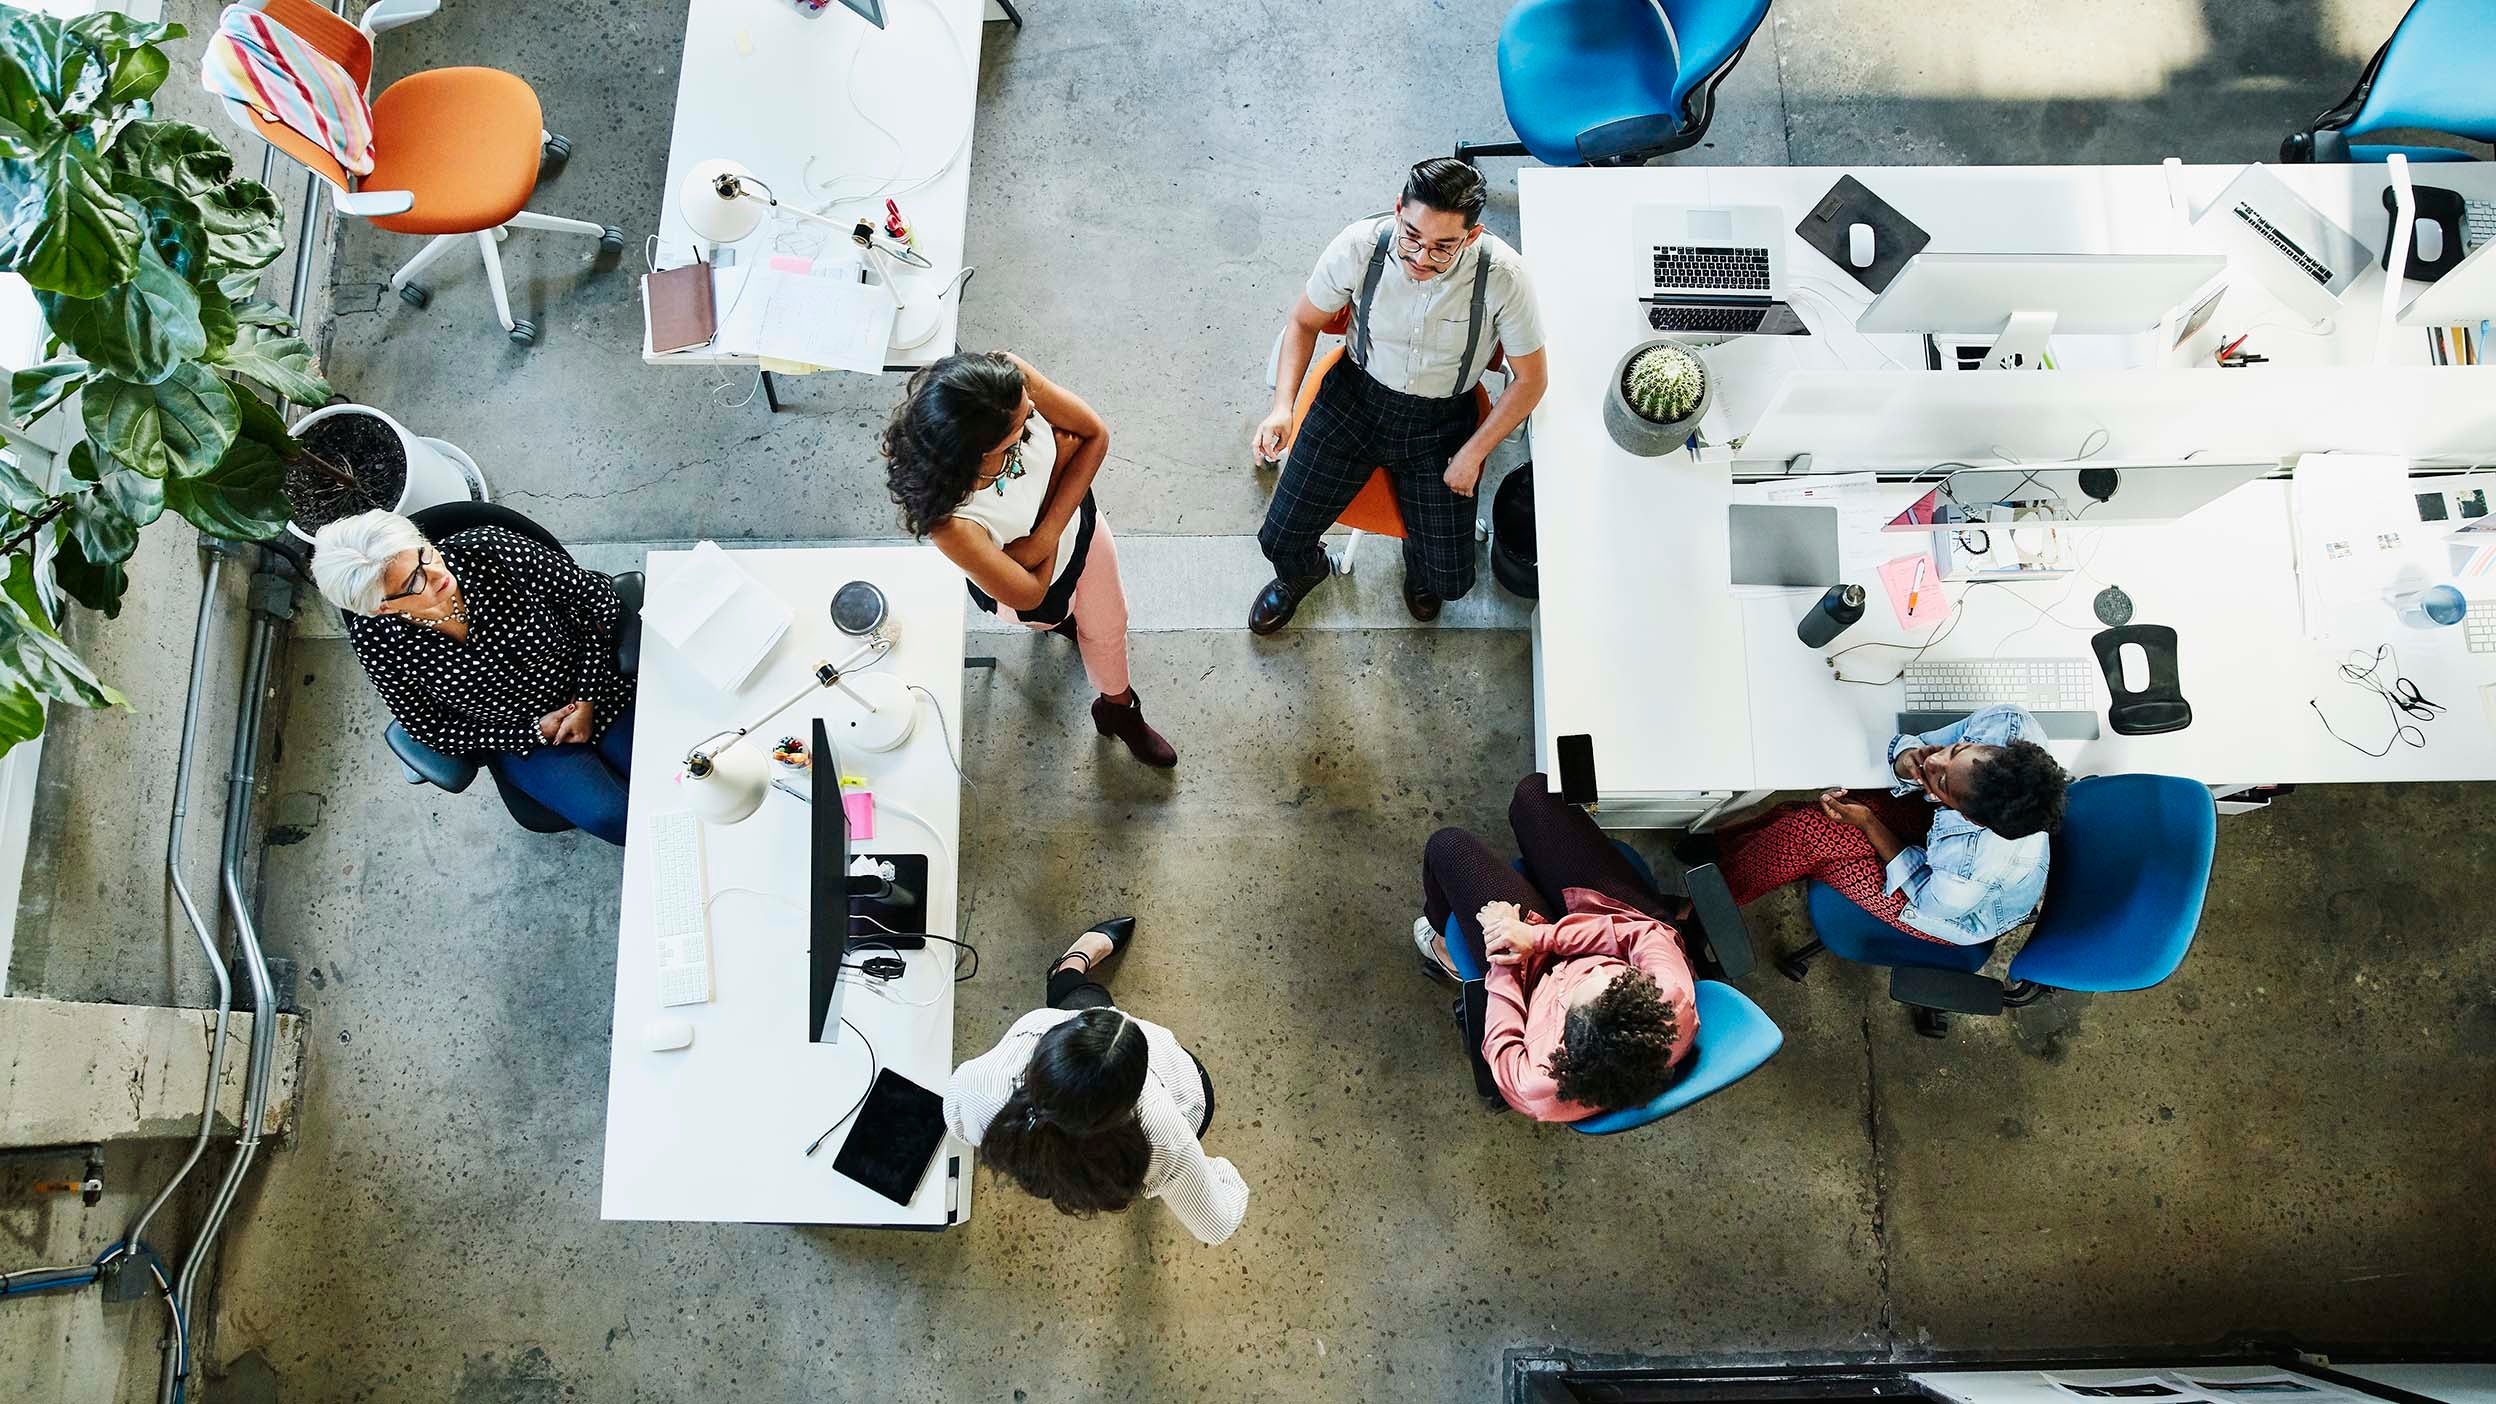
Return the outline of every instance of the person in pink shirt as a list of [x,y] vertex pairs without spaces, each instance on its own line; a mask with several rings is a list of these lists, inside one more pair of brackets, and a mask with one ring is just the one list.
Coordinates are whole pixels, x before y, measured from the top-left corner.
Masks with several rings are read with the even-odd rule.
[[[1482,1053],[1507,1105],[1538,1120],[1567,1122],[1650,1101],[1678,1081],[1698,1035],[1694,982],[1682,934],[1666,916],[1677,904],[1651,888],[1586,813],[1558,799],[1539,772],[1519,783],[1508,813],[1527,870],[1521,875],[1466,829],[1444,828],[1429,839],[1424,856],[1424,914],[1412,933],[1426,973],[1451,982],[1479,973],[1489,994]],[[1450,950],[1443,935],[1453,914],[1460,949]]]

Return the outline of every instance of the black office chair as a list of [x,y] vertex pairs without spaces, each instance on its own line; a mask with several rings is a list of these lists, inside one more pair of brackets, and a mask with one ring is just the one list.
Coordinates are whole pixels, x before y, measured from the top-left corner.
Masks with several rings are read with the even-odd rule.
[[[506,809],[523,828],[542,834],[562,833],[577,827],[511,784],[498,768],[480,756],[451,756],[422,744],[393,719],[383,735],[410,785],[432,784],[454,794],[466,791],[482,768],[491,773]],[[439,542],[473,527],[496,525],[570,557],[560,542],[544,528],[518,512],[494,503],[462,502],[414,511],[410,518],[428,539]],[[641,628],[640,613],[647,581],[637,570],[612,577],[623,612],[615,649],[619,671],[636,676]]]

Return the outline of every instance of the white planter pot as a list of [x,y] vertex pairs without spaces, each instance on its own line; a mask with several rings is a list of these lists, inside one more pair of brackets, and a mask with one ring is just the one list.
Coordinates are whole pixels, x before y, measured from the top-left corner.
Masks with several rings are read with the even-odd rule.
[[[402,491],[392,510],[402,516],[432,506],[475,500],[478,495],[471,492],[471,472],[461,465],[466,455],[443,441],[418,437],[388,414],[368,406],[341,404],[314,411],[295,423],[292,431],[298,439],[319,422],[334,416],[357,414],[379,419],[397,435],[406,458],[406,475]],[[315,538],[290,520],[286,529],[308,545]]]

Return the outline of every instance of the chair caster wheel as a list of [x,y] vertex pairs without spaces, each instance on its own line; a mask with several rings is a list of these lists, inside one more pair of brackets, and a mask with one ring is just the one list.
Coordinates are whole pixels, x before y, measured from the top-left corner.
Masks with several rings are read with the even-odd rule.
[[537,337],[537,329],[533,322],[524,319],[516,322],[508,333],[510,339],[514,344],[524,347],[532,346]]
[[420,309],[428,307],[430,302],[430,292],[422,286],[411,283],[400,286],[398,294],[402,301],[411,306]]
[[1913,1025],[1916,1033],[1925,1037],[1939,1039],[1948,1037],[1949,1028],[1947,1015],[1944,1011],[1919,1007],[1913,1010]]
[[602,257],[620,257],[626,247],[625,236],[620,228],[613,226],[605,226],[599,241],[599,250]]
[[547,164],[559,167],[567,161],[572,153],[572,146],[567,137],[557,134],[550,134],[543,143],[543,150]]
[[1788,955],[1777,959],[1775,963],[1777,970],[1789,980],[1799,983],[1805,980],[1809,972],[1811,963],[1808,958]]

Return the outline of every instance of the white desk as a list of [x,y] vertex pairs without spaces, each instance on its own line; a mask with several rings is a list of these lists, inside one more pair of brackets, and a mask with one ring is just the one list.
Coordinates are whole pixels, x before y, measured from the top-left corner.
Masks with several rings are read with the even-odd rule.
[[[688,262],[695,244],[676,197],[686,171],[708,158],[732,159],[745,165],[788,205],[883,224],[885,195],[896,198],[931,269],[901,269],[901,276],[931,292],[948,286],[963,266],[971,141],[985,0],[886,0],[887,28],[879,31],[836,2],[815,13],[787,0],[692,0],[687,21],[667,170],[657,221],[660,267]],[[767,215],[759,229],[732,247],[737,263],[759,266],[775,254],[848,258],[856,251],[844,230],[780,215]],[[935,333],[915,346],[891,348],[888,365],[916,367],[955,350],[959,297],[944,297]],[[698,350],[653,354],[645,324],[643,359],[653,365],[755,365],[755,358]],[[961,153],[942,174],[914,190],[877,188],[907,186],[951,157],[958,140]],[[862,108],[900,138],[903,149],[860,117]],[[855,108],[847,88],[856,74]]]
[[[1532,170],[1520,174],[1522,229],[1549,338],[1551,388],[1533,416],[1541,596],[1534,623],[1538,756],[1557,776],[1556,736],[1591,734],[1604,822],[1621,827],[1680,826],[1752,791],[1878,781],[1878,748],[1901,704],[1898,687],[1843,686],[1791,632],[1811,595],[1742,599],[1731,590],[1725,521],[1737,471],[1778,466],[1782,449],[1738,465],[1733,451],[1642,460],[1615,447],[1600,423],[1603,388],[1622,350],[1649,336],[1630,278],[1629,211],[1641,202],[1782,204],[1796,220],[1843,172],[1833,169]],[[2222,790],[2258,783],[2496,778],[2496,741],[2477,689],[2496,680],[2496,655],[2469,655],[2455,629],[2439,638],[2399,628],[2386,608],[2372,642],[2395,642],[2405,672],[2451,712],[2426,728],[2430,746],[2369,760],[2329,738],[2306,703],[2317,697],[2349,736],[2379,741],[2381,707],[2331,674],[2347,645],[2308,643],[2297,604],[2282,483],[2256,483],[2172,526],[2080,532],[2092,574],[2134,596],[2136,621],[2176,626],[2193,725],[2180,732],[2056,747],[2082,773],[2142,769],[2194,776]],[[1819,335],[1768,350],[1791,359],[1782,371],[1709,353],[1749,374],[1794,374],[1830,399],[1855,396],[1862,413],[1805,419],[1815,469],[1894,466],[1880,451],[1910,429],[1951,432],[1942,404],[1965,420],[1950,454],[1975,454],[2051,411],[2071,416],[2012,449],[2027,458],[2070,457],[2084,435],[2070,423],[2103,423],[2128,448],[2189,452],[2195,400],[2224,400],[2244,385],[2271,384],[2306,413],[2269,415],[2262,458],[2319,450],[2406,447],[2350,441],[2371,431],[2361,418],[2314,430],[2344,400],[2389,418],[2423,405],[2443,416],[2437,431],[2496,453],[2496,384],[2488,371],[2413,367],[2362,371],[2347,363],[2371,359],[2380,273],[2355,288],[2331,337],[2257,331],[2255,347],[2307,367],[1925,373],[1914,338],[1864,339],[1850,330],[1853,313],[1868,299],[1844,272],[1796,240],[1789,268],[1811,281],[1796,306]],[[2171,251],[2184,249],[2163,170],[2156,168],[1864,169],[1857,176],[1933,233],[1938,251]],[[2087,655],[2095,580],[1982,587],[1962,625],[1927,658]],[[2310,167],[2281,172],[2312,201],[2364,237],[2380,243],[2382,167]],[[2418,178],[2496,199],[2496,170],[2417,171]],[[2248,282],[2218,319],[2237,332],[2262,319],[2267,296]],[[1887,604],[1875,587],[1867,616],[1839,645],[1879,638]],[[2235,168],[2186,168],[2184,185],[2208,199]],[[2175,419],[2142,431],[2134,400],[2175,406]],[[2037,621],[2013,596],[2050,604],[2069,627]],[[2024,406],[2007,427],[1984,419],[1988,400]],[[2056,408],[2035,397],[2067,390],[2097,397]],[[1884,347],[1919,370],[1891,369],[1879,356]]]
[[[829,595],[848,579],[869,579],[884,591],[900,632],[897,647],[871,669],[926,688],[940,700],[956,738],[962,734],[963,593],[959,574],[930,547],[735,551],[735,560],[794,609],[794,625],[739,692],[724,695],[696,676],[653,631],[645,633],[639,679],[631,804],[624,864],[602,1196],[603,1218],[943,1227],[969,1216],[970,1152],[948,1138],[909,1207],[897,1206],[832,1169],[846,1126],[810,1158],[801,1153],[868,1085],[868,1050],[847,1030],[837,1044],[807,1039],[808,808],[777,791],[744,823],[703,831],[715,992],[711,1002],[661,1011],[655,991],[651,827],[661,813],[684,807],[674,791],[684,750],[722,727],[741,724],[803,685],[814,662],[852,651],[827,617]],[[956,935],[960,786],[935,717],[914,693],[919,715],[912,737],[893,753],[841,752],[840,770],[867,779],[879,800],[907,805],[943,836],[938,846],[922,828],[887,812],[854,851],[930,854],[929,932]],[[952,1072],[953,987],[951,949],[932,941],[884,995],[848,983],[840,1011],[871,1040],[880,1064],[940,1092]],[[743,744],[768,746],[781,734],[805,735],[813,715],[838,723],[853,706],[837,690],[802,701]],[[691,1047],[664,1053],[645,1049],[642,1028],[661,1013],[686,1017],[696,1028]],[[689,552],[652,552],[648,591],[657,598]]]

